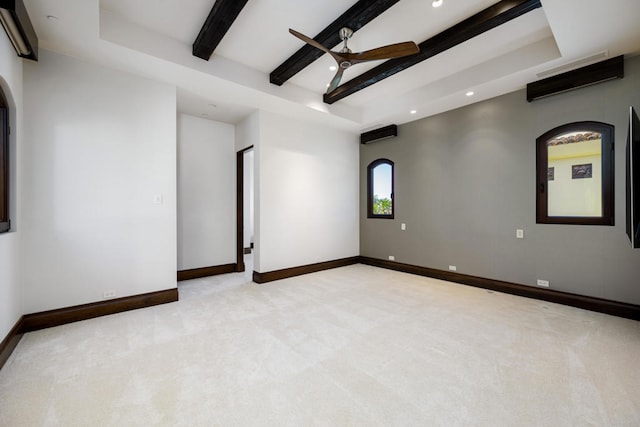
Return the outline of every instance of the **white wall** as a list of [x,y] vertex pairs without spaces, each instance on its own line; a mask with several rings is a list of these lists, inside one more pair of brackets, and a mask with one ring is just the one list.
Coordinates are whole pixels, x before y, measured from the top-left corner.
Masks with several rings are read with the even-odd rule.
[[18,204],[21,200],[17,197],[20,183],[19,174],[22,168],[18,163],[23,139],[22,112],[23,101],[22,60],[18,58],[4,31],[0,29],[0,86],[7,99],[9,106],[11,133],[9,138],[10,160],[10,219],[13,227],[10,232],[0,234],[0,340],[1,342],[23,314],[22,293],[19,284],[19,235],[18,231],[20,225]]
[[255,148],[259,145],[260,131],[260,112],[255,112],[236,125],[235,130],[235,148],[236,152],[243,150],[252,146]]
[[359,180],[359,145],[357,135],[291,119],[270,113],[260,111],[260,141],[254,153],[256,181],[255,196],[256,223],[255,230],[259,256],[254,261],[256,271],[262,272],[355,256],[359,254],[359,221],[358,216]]
[[[39,63],[24,63],[24,112],[29,121],[23,141],[22,222],[23,285],[25,290],[25,313],[35,312],[102,300],[104,291],[115,291],[117,298],[176,287],[176,96],[174,87],[94,65],[41,49]],[[162,196],[161,203],[155,203],[156,196]]]
[[178,124],[178,270],[182,270],[236,263],[236,232],[235,167],[235,131],[233,125],[203,119],[187,115],[179,115]]

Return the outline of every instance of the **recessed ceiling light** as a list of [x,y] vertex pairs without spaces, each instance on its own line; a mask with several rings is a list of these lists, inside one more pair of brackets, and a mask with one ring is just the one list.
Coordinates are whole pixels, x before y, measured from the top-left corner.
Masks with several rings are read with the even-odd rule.
[[468,91],[466,94],[467,97],[473,96],[474,94],[474,92],[472,91]]
[[410,114],[416,114],[417,112],[417,110],[412,110],[411,109]]
[[337,70],[337,66],[331,66],[328,68],[332,71],[333,71]]
[[432,6],[435,8],[439,7],[443,4],[443,0],[435,0],[432,2]]

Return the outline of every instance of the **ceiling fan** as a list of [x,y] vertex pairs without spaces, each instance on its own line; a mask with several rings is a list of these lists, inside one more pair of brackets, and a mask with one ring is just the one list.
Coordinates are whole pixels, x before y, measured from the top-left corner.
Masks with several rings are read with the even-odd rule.
[[351,66],[358,63],[369,61],[396,58],[411,55],[419,52],[418,46],[413,42],[404,42],[385,46],[357,53],[353,53],[348,47],[348,40],[353,34],[353,30],[344,26],[339,32],[340,37],[344,44],[342,48],[339,52],[332,51],[318,42],[292,29],[288,29],[290,33],[310,45],[330,54],[336,61],[338,65],[337,71],[335,75],[328,86],[327,93],[331,92],[338,87],[344,71]]

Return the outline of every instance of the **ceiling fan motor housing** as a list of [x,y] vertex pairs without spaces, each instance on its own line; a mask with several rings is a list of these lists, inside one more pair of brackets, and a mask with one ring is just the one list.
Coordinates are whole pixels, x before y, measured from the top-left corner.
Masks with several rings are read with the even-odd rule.
[[353,30],[347,27],[344,27],[340,29],[339,33],[341,40],[346,40],[350,38],[353,34]]

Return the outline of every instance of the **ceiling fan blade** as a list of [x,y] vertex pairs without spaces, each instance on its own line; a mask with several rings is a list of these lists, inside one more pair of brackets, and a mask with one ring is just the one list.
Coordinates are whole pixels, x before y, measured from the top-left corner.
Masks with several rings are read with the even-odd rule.
[[324,46],[318,42],[307,36],[292,29],[289,29],[289,32],[306,43],[323,51],[330,54],[334,54],[330,50],[330,49]]
[[396,58],[410,55],[418,53],[420,50],[418,46],[413,42],[404,42],[385,46],[373,49],[358,53],[348,54],[342,54],[345,58],[353,63],[376,60]]
[[327,89],[327,93],[331,92],[337,88],[341,80],[344,70],[344,68],[338,66],[338,70],[330,83],[328,88]]

